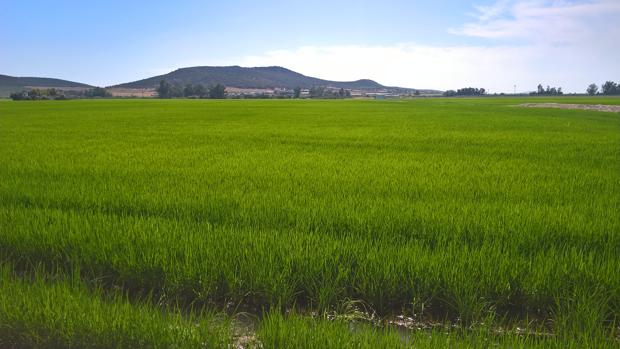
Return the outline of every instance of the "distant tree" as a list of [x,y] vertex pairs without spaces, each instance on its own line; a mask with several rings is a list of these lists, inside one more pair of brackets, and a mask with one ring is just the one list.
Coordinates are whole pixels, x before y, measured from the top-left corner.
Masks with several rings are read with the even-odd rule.
[[338,91],[333,90],[329,89],[322,89],[322,93],[316,97],[320,98],[331,99],[338,98]]
[[16,101],[29,99],[26,91],[22,91],[20,92],[15,92],[10,94],[10,98]]
[[194,88],[192,84],[188,84],[184,87],[183,92],[184,97],[188,97],[196,95],[195,94]]
[[419,90],[415,90],[414,94],[415,96],[419,96],[420,95],[420,91]]
[[561,87],[552,87],[548,85],[547,85],[546,89],[542,87],[542,83],[537,86],[537,91],[535,92],[531,92],[530,95],[561,95],[563,94],[562,89]]
[[293,90],[293,98],[300,98],[301,94],[301,88],[299,87],[295,87]]
[[310,92],[310,97],[313,98],[321,98],[325,97],[325,89],[326,88],[318,86],[320,87],[312,87],[309,92]]
[[586,92],[591,96],[595,95],[598,91],[598,86],[595,84],[593,83],[589,85],[586,91]]
[[345,98],[346,94],[345,96],[345,92],[344,88],[341,88],[338,92],[338,97],[341,98]]
[[209,90],[209,98],[214,99],[224,99],[225,97],[225,86],[222,85],[218,83],[214,86],[212,86]]
[[84,97],[90,98],[99,97],[105,98],[106,97],[111,97],[111,94],[104,88],[99,87],[95,87],[95,88],[87,90],[83,92]]
[[199,84],[194,86],[194,94],[200,98],[204,98],[206,97],[208,93],[206,88],[201,84]]
[[479,88],[467,87],[468,88],[463,88],[456,90],[458,91],[450,90],[444,92],[444,96],[450,97],[453,96],[478,96],[485,95],[487,91],[483,88]]
[[31,90],[27,92],[28,98],[32,100],[41,99],[43,96],[43,91],[39,89],[31,89]]
[[620,93],[620,89],[616,83],[612,81],[606,81],[601,87],[602,93],[605,95],[615,95]]
[[170,98],[180,98],[184,96],[183,89],[183,87],[178,85],[171,85],[169,94],[170,96]]
[[167,81],[163,80],[161,80],[159,86],[156,90],[156,91],[158,94],[159,98],[170,98],[170,91],[171,87],[169,83]]
[[65,95],[58,90],[51,88],[53,89],[36,89],[24,90],[20,92],[15,92],[10,94],[10,98],[14,100],[59,100],[66,99]]

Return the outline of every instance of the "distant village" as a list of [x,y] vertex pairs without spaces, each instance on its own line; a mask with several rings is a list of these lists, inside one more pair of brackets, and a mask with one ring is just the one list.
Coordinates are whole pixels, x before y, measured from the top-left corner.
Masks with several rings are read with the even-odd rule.
[[361,98],[382,99],[393,99],[417,96],[429,96],[434,95],[416,90],[391,91],[387,89],[348,89],[333,87],[315,87],[308,89],[270,88],[246,88],[222,87],[224,92],[214,95],[207,89],[200,93],[196,93],[189,88],[179,88],[178,93],[161,93],[159,89],[153,88],[138,89],[134,88],[95,88],[91,89],[81,88],[42,88],[32,87],[18,92],[12,93],[10,97],[15,100],[64,99],[95,98],[191,98],[197,99],[202,98],[220,99],[224,98],[235,99],[289,99],[293,98],[306,99],[316,98],[327,99]]
[[[161,80],[159,88],[137,88],[115,87],[104,88],[98,87],[91,88],[79,87],[57,87],[50,88],[26,86],[23,90],[11,93],[9,97],[14,100],[54,100],[92,98],[164,98],[211,99],[347,99],[351,98],[364,99],[395,99],[413,97],[441,97],[494,96],[504,96],[504,93],[491,95],[483,88],[475,88],[469,87],[456,90],[440,91],[396,88],[358,89],[348,89],[330,86],[320,86],[309,88],[248,88],[226,87],[220,84],[208,87],[188,84],[184,86],[173,85]],[[608,81],[599,87],[594,84],[588,85],[587,95],[620,95],[620,83]],[[559,96],[564,94],[561,87],[548,87],[544,89],[540,83],[535,91],[513,95],[535,95],[546,96],[550,95]]]
[[397,98],[420,95],[419,90],[416,95],[416,90],[409,90],[402,92],[391,91],[387,89],[375,89],[371,90],[367,89],[347,89],[327,86],[327,87],[300,88],[300,90],[284,88],[262,89],[250,89],[244,88],[226,87],[226,95],[230,98],[303,98],[371,98],[380,99]]

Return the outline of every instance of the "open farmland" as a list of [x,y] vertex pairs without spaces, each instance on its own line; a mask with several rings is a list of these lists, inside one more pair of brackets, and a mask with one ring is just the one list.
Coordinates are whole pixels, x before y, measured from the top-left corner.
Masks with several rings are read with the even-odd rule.
[[[619,98],[533,98],[427,99],[384,101],[107,100],[0,102],[0,347],[91,345],[222,347],[248,336],[248,347],[259,342],[268,347],[416,347],[485,347],[490,341],[506,347],[618,347],[620,313],[620,114],[594,111],[515,107],[530,102],[620,104]],[[249,333],[241,334],[235,320],[240,312],[256,315]],[[402,315],[413,321],[412,330],[380,326]],[[348,323],[354,319],[359,327],[353,331]],[[437,327],[452,324],[448,333]]]

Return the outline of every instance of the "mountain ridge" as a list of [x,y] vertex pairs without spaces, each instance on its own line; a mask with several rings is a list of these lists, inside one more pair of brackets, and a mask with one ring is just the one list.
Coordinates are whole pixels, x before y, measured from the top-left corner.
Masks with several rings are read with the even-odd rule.
[[62,79],[55,78],[37,77],[20,77],[5,75],[0,74],[0,85],[5,86],[20,86],[43,87],[94,87],[94,86],[83,83],[76,82]]
[[0,97],[6,97],[13,92],[17,92],[29,88],[83,88],[85,89],[94,87],[87,84],[56,78],[34,77],[19,77],[0,74]]
[[333,81],[307,76],[280,66],[256,67],[244,67],[236,66],[201,66],[180,68],[168,73],[131,82],[110,86],[110,88],[156,88],[163,79],[172,84],[182,85],[191,84],[213,85],[219,83],[227,87],[264,89],[283,88],[293,89],[297,87],[304,88],[309,88],[317,86],[366,90],[391,89],[369,79],[363,79],[352,81]]
[[[429,89],[421,89],[385,86],[371,79],[361,79],[353,81],[334,81],[308,76],[280,66],[254,67],[243,67],[235,65],[232,66],[201,66],[180,68],[168,73],[130,82],[110,86],[106,88],[123,89],[155,89],[162,80],[175,85],[200,84],[208,87],[219,83],[227,87],[245,89],[274,89],[279,88],[292,89],[296,88],[309,89],[313,87],[320,87],[343,88],[349,90],[360,90],[365,92],[375,92],[379,91],[400,94],[410,93],[417,91],[424,93],[435,93],[440,91]],[[6,97],[13,92],[17,92],[29,88],[86,89],[95,87],[93,85],[55,78],[35,77],[18,77],[0,74],[0,97]]]

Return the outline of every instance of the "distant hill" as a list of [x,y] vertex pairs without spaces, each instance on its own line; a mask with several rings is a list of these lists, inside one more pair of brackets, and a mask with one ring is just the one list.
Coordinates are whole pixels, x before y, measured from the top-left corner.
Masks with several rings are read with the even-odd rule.
[[[312,87],[329,87],[368,91],[368,92],[385,91],[392,93],[410,93],[417,89],[384,86],[372,80],[364,79],[353,81],[331,81],[307,76],[282,67],[275,66],[267,67],[255,67],[251,68],[236,66],[217,67],[211,66],[194,67],[182,68],[166,74],[132,82],[111,86],[109,88],[126,89],[152,89],[157,87],[162,79],[175,85],[200,84],[208,86],[219,83],[225,86],[243,89],[264,89],[283,88],[292,89],[298,87],[308,89]],[[8,97],[10,93],[32,88],[83,89],[93,88],[92,85],[59,79],[36,77],[16,77],[4,75],[0,75],[0,97]],[[441,92],[433,90],[419,89],[422,94],[429,94]]]
[[81,83],[59,79],[35,77],[16,77],[4,75],[0,75],[0,97],[8,97],[11,93],[34,87],[49,88],[86,88],[92,88],[93,86]]
[[139,89],[156,88],[162,79],[172,84],[182,85],[191,84],[201,84],[207,86],[219,83],[227,87],[264,89],[273,88],[285,88],[292,89],[296,87],[309,88],[316,86],[332,87],[350,89],[368,90],[391,89],[374,81],[366,79],[346,82],[332,81],[320,79],[303,75],[285,68],[276,66],[247,68],[238,66],[217,67],[209,66],[182,68],[170,73],[128,83],[112,86],[114,88],[128,88]]

